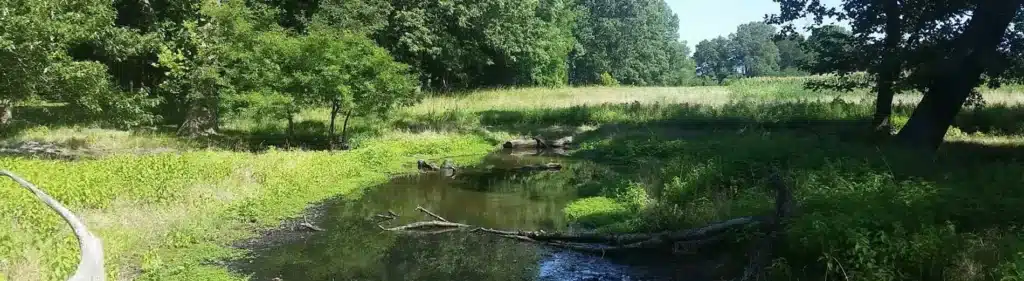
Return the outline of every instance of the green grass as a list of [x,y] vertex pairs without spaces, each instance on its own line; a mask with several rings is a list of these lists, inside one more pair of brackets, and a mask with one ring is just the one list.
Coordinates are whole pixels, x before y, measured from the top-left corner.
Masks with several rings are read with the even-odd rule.
[[[1014,206],[1024,204],[1024,194],[1019,190],[1024,159],[1023,95],[1014,86],[998,90],[982,89],[989,106],[981,109],[965,110],[958,118],[937,158],[931,159],[872,142],[864,133],[873,110],[873,101],[866,90],[849,93],[810,92],[799,87],[799,79],[772,79],[737,82],[723,87],[662,89],[630,88],[525,89],[485,92],[478,95],[435,98],[409,110],[403,121],[405,126],[459,131],[480,126],[521,135],[576,135],[583,148],[573,156],[610,167],[615,171],[590,178],[600,191],[565,208],[566,215],[578,223],[612,231],[642,231],[686,228],[729,217],[758,214],[770,209],[771,199],[765,181],[770,166],[781,166],[793,179],[801,214],[789,231],[789,238],[772,270],[774,280],[864,279],[869,280],[1016,280],[1024,278],[1024,235],[1019,228],[1024,219]],[[905,94],[896,97],[895,119],[898,127],[904,125],[920,96]],[[652,190],[654,201],[646,204],[629,204],[640,200],[627,195],[634,190]]]
[[[253,235],[253,230],[275,226],[281,219],[299,214],[307,204],[340,194],[357,198],[361,188],[385,182],[391,174],[413,172],[415,159],[439,157],[455,151],[478,154],[490,150],[494,144],[475,136],[444,134],[395,134],[376,138],[359,150],[338,153],[273,151],[258,155],[234,152],[203,151],[145,156],[122,155],[77,162],[65,162],[11,158],[0,158],[0,166],[15,172],[34,182],[84,216],[87,223],[105,243],[109,279],[116,280],[232,280],[239,279],[221,267],[204,263],[234,254],[225,246],[232,242]],[[23,190],[8,181],[0,189],[0,197],[6,201],[0,208],[0,221],[13,223],[12,227],[0,229],[0,268],[11,280],[63,280],[77,263],[77,243],[62,221]]]
[[[340,194],[356,199],[364,188],[383,182],[392,174],[414,171],[413,159],[483,153],[498,142],[518,135],[575,136],[581,147],[572,157],[590,163],[572,170],[577,179],[564,179],[586,197],[564,209],[567,216],[578,223],[610,231],[641,231],[685,228],[732,216],[757,214],[771,208],[764,175],[770,166],[781,166],[793,179],[800,210],[771,273],[776,280],[864,279],[869,280],[1014,280],[1024,277],[1024,249],[1019,228],[1024,218],[1016,209],[1024,200],[1020,185],[1024,171],[1024,107],[1019,85],[983,92],[990,105],[961,113],[938,157],[928,159],[866,140],[863,133],[873,105],[867,90],[850,93],[812,92],[798,86],[808,78],[768,78],[736,80],[725,86],[669,88],[606,87],[543,89],[503,89],[428,98],[385,119],[357,118],[352,123],[354,151],[336,153],[271,149],[257,155],[234,150],[263,150],[273,146],[323,147],[327,116],[325,109],[306,110],[297,119],[297,135],[291,143],[284,138],[284,121],[235,116],[224,127],[224,136],[184,141],[160,130],[130,132],[98,129],[69,122],[27,123],[6,132],[5,144],[34,140],[101,152],[94,159],[72,162],[0,156],[0,167],[11,170],[40,185],[86,218],[88,224],[105,242],[111,280],[240,280],[215,262],[241,253],[227,246],[300,213],[307,204]],[[76,242],[61,220],[10,181],[0,188],[0,219],[13,227],[0,229],[0,280],[62,280],[76,264]],[[908,94],[897,96],[896,125],[905,123],[918,96]],[[170,147],[176,152],[141,156],[135,151]]]

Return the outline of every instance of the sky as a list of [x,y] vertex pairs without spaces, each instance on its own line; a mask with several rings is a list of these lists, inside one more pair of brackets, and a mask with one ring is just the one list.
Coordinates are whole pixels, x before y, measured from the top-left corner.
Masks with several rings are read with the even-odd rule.
[[[771,0],[665,0],[674,12],[678,15],[680,24],[680,39],[686,41],[691,50],[700,41],[726,35],[733,33],[738,25],[754,21],[762,21],[767,14],[779,13],[779,4]],[[835,7],[839,6],[840,0],[823,0],[822,3],[828,6]],[[798,21],[797,27],[801,26]],[[811,22],[807,20],[802,22]]]

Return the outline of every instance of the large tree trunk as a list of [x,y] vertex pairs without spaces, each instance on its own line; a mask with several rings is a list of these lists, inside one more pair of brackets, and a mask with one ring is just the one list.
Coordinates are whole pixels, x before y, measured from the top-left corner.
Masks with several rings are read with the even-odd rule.
[[208,103],[196,102],[191,105],[181,126],[179,127],[178,134],[184,136],[197,136],[215,134],[218,120],[217,121],[216,105],[211,105]]
[[877,86],[877,97],[874,118],[872,125],[876,133],[891,134],[891,124],[890,119],[892,111],[892,104],[895,91],[894,88],[895,81],[899,78],[902,67],[900,62],[899,51],[901,41],[903,34],[899,0],[885,0],[884,7],[886,21],[884,45],[884,51],[881,63],[879,67]]
[[1021,5],[1021,0],[994,0],[980,2],[963,34],[957,38],[955,47],[948,57],[936,66],[938,72],[932,77],[927,91],[906,125],[897,136],[900,141],[911,146],[934,151],[940,146],[949,127],[973,88],[980,82],[980,76],[986,68],[986,63],[996,58],[998,46],[1008,27]]
[[330,115],[329,132],[328,141],[329,139],[329,150],[334,150],[336,146],[335,135],[335,131],[336,131],[335,127],[336,119],[340,106],[339,105],[339,100],[335,99],[332,102],[332,106]]
[[347,110],[349,111],[346,111],[345,117],[343,125],[343,129],[341,135],[341,139],[342,150],[348,150],[350,147],[348,143],[347,134],[347,129],[352,112],[352,110]]
[[290,148],[290,143],[292,142],[294,134],[294,113],[289,113],[287,121],[286,146]]
[[13,103],[4,101],[5,102],[0,102],[0,126],[4,126],[9,125],[13,117],[13,107],[14,107]]

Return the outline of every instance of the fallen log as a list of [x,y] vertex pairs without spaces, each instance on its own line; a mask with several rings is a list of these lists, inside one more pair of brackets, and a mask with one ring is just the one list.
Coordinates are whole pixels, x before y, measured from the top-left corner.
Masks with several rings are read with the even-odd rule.
[[[421,160],[417,160],[418,169],[422,172],[437,172],[439,171],[447,177],[453,177],[458,169],[451,162],[447,161],[440,167]],[[521,166],[511,169],[523,172],[546,171],[556,171],[561,170],[563,166],[557,163],[549,163],[545,164],[538,164]]]
[[779,238],[784,229],[784,222],[793,215],[794,202],[788,186],[775,174],[770,182],[775,188],[775,211],[772,215],[739,217],[709,224],[702,227],[678,231],[669,231],[654,233],[607,234],[595,233],[571,233],[493,229],[451,222],[421,207],[418,210],[434,218],[434,220],[410,223],[402,226],[387,228],[379,226],[382,230],[409,233],[443,233],[460,230],[475,233],[494,235],[499,237],[582,252],[604,254],[614,252],[659,249],[669,250],[678,254],[691,254],[703,249],[728,241],[729,234],[739,230],[753,227],[765,236],[749,254],[751,258],[739,280],[746,281],[758,278],[769,261],[772,254],[772,246]]
[[519,167],[519,170],[524,172],[539,171],[557,171],[562,169],[562,165],[555,163],[549,163],[541,165],[528,165]]
[[563,148],[551,148],[547,149],[534,149],[530,150],[526,149],[520,150],[514,150],[508,155],[519,157],[533,156],[534,157],[545,156],[564,157],[571,156],[570,152],[567,151]]
[[545,140],[539,137],[534,137],[530,139],[515,139],[506,141],[503,145],[504,148],[536,148],[540,149],[547,148],[563,148],[573,144],[573,136],[569,136],[550,141]]

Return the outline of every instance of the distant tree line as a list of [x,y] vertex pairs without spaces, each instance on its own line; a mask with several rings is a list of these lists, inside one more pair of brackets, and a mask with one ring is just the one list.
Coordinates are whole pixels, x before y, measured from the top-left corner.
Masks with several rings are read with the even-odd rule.
[[[1021,78],[1024,44],[1019,0],[991,1],[845,0],[840,8],[823,7],[818,0],[779,0],[783,9],[764,23],[743,24],[732,35],[699,42],[691,59],[689,47],[678,39],[678,19],[663,0],[434,0],[123,0],[33,1],[0,1],[0,124],[11,121],[16,106],[29,101],[60,102],[85,119],[125,127],[159,123],[178,124],[183,135],[216,131],[223,115],[245,112],[291,121],[298,111],[311,107],[331,107],[331,133],[338,116],[386,115],[391,109],[418,101],[421,91],[445,91],[507,86],[616,85],[667,86],[723,81],[729,78],[773,75],[869,73],[872,83],[852,79],[836,85],[816,86],[846,88],[872,86],[878,93],[876,124],[887,125],[893,93],[911,88],[927,93],[900,137],[934,147],[974,87],[984,83],[995,85]],[[807,39],[795,33],[789,22],[811,16],[817,23]],[[823,17],[849,21],[851,29],[821,24]]]
[[158,123],[180,124],[182,134],[197,134],[217,129],[221,115],[252,110],[263,116],[290,120],[302,108],[331,106],[333,117],[387,113],[390,108],[416,101],[422,90],[444,91],[503,86],[553,86],[610,83],[632,85],[682,85],[694,77],[694,65],[686,45],[678,40],[678,19],[663,0],[485,0],[481,1],[337,0],[86,0],[78,1],[3,1],[0,5],[0,107],[3,122],[10,121],[15,106],[31,100],[61,102],[88,118],[119,127]]
[[738,26],[736,33],[698,42],[693,55],[696,65],[696,73],[703,81],[720,84],[730,78],[768,76],[803,76],[811,73],[817,62],[815,57],[823,40],[828,40],[828,34],[832,32],[849,33],[846,29],[840,26],[832,25],[815,29],[809,38],[794,32],[779,32],[776,27],[762,22],[752,22]]

